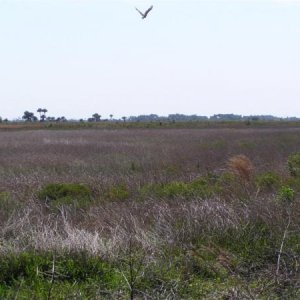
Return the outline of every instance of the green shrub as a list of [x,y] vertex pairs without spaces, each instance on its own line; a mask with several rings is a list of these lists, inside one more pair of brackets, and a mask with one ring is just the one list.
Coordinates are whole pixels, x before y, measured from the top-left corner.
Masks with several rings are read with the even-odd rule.
[[128,199],[129,196],[129,192],[127,187],[123,184],[119,185],[117,185],[110,188],[106,195],[106,197],[110,199],[111,200],[124,200]]
[[[97,281],[106,284],[114,285],[118,280],[114,276],[114,271],[111,266],[104,262],[99,257],[91,257],[84,253],[69,254],[60,254],[55,257],[55,281],[70,282],[81,282],[89,280]],[[0,255],[0,283],[3,283],[9,286],[20,280],[24,280],[32,284],[46,280],[47,281],[51,276],[51,272],[53,264],[53,255],[49,253],[38,254],[31,252],[18,254]]]
[[216,179],[208,176],[204,177],[200,177],[191,182],[174,181],[164,184],[144,185],[140,190],[140,194],[142,197],[144,196],[153,194],[159,197],[173,198],[178,197],[188,198],[195,197],[208,197],[215,193],[220,192],[220,188],[218,184]]
[[41,259],[40,257],[27,253],[23,253],[18,256],[17,254],[7,255],[0,256],[0,270],[1,268],[0,277],[0,282],[5,283],[3,284],[9,285],[13,284],[13,282],[22,278],[25,278],[31,281],[33,281],[37,276],[36,266],[40,266],[40,270],[44,270],[45,266],[49,266],[49,270],[51,267],[51,261],[47,259]]
[[54,184],[49,184],[45,186],[39,191],[38,195],[39,199],[49,202],[51,206],[69,205],[71,204],[77,207],[82,207],[91,201],[92,197],[91,191],[86,185],[82,184],[58,183],[52,183]]
[[241,267],[246,269],[255,267],[259,268],[264,266],[266,262],[270,262],[274,257],[273,250],[275,241],[276,241],[274,236],[272,236],[270,230],[266,224],[258,222],[256,223],[248,224],[239,228],[235,229],[231,229],[215,237],[215,242],[220,246],[221,246],[228,251],[236,255],[236,263]]
[[209,176],[207,177],[201,177],[195,180],[189,184],[189,188],[191,192],[194,196],[203,197],[203,198],[212,196],[214,193],[218,193],[220,192],[220,188],[218,184],[217,183],[217,179],[213,177]]
[[158,192],[159,196],[170,198],[175,198],[173,197],[179,196],[183,197],[188,196],[189,192],[189,190],[188,185],[182,182],[174,181],[175,182],[171,182],[163,186],[162,187]]
[[281,179],[279,175],[275,173],[271,172],[267,172],[262,174],[261,174],[256,177],[255,180],[257,187],[262,190],[271,190],[278,187],[280,183]]
[[159,184],[147,185],[143,186],[140,190],[140,194],[142,197],[152,195],[154,195],[158,197],[170,198],[179,197],[187,197],[191,195],[191,192],[189,188],[189,185],[183,182],[178,181],[174,181],[169,183],[163,184]]
[[296,192],[296,191],[299,192],[300,190],[300,177],[292,177],[288,178],[285,182],[285,186],[286,185],[290,187]]
[[291,187],[287,186],[282,186],[279,191],[279,199],[284,202],[292,202],[294,200],[295,194],[294,190]]
[[291,175],[295,177],[296,177],[300,176],[300,152],[298,152],[293,154],[288,157],[288,167]]
[[68,280],[73,282],[77,281],[77,282],[89,280],[89,279],[93,280],[97,279],[108,283],[112,280],[111,275],[112,277],[112,272],[111,267],[96,256],[89,256],[84,253],[78,253],[69,255],[64,255],[58,259],[57,270]]

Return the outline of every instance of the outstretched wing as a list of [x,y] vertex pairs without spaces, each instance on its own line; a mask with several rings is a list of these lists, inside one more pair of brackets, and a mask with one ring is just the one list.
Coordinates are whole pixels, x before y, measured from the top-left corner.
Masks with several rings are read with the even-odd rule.
[[143,17],[145,17],[144,13],[142,13],[139,9],[135,8],[141,15]]
[[147,16],[149,12],[153,9],[153,5],[147,9],[144,14],[145,18]]

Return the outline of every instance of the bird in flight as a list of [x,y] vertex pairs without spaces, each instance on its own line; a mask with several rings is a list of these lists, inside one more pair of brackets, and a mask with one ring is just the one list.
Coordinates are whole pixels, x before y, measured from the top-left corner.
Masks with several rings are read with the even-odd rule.
[[147,9],[144,13],[140,11],[140,10],[136,8],[136,9],[140,14],[142,17],[142,19],[145,19],[149,13],[153,8],[153,5]]

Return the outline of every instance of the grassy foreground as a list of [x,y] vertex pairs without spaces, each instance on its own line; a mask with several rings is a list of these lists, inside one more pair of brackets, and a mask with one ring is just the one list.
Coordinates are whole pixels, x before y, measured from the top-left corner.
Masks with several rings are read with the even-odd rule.
[[153,129],[149,128],[97,128],[82,130],[28,130],[0,131],[0,299],[298,299],[300,295],[300,153],[300,129],[286,126],[227,128],[218,124],[218,128]]

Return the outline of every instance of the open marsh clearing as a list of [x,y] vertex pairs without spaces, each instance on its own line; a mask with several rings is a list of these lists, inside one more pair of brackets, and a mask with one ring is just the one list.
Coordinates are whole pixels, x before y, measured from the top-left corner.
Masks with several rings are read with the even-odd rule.
[[299,297],[300,213],[300,159],[297,154],[300,150],[300,129],[296,128],[247,128],[178,129],[109,129],[0,131],[0,297],[9,299],[44,298],[64,299],[70,297],[77,299],[195,299],[294,299]]

